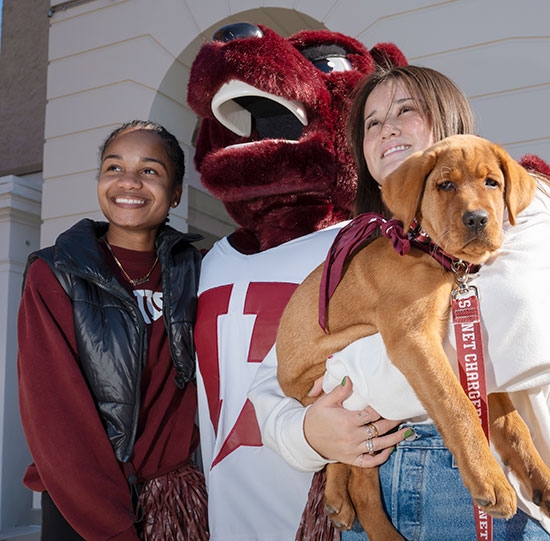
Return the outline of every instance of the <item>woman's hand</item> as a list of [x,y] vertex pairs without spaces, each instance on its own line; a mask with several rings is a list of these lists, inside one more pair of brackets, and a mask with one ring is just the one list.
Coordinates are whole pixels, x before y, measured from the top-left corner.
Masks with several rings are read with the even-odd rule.
[[[394,421],[383,419],[376,411],[369,407],[359,411],[351,411],[344,408],[342,403],[352,394],[352,383],[348,376],[343,382],[329,393],[319,398],[311,405],[306,413],[304,423],[304,431],[307,441],[319,454],[328,459],[360,467],[371,467],[378,466],[386,461],[394,449],[395,445],[410,435],[410,429],[405,428],[390,434],[386,433],[398,426],[401,421]],[[322,390],[322,377],[315,383],[308,396],[314,397],[320,394]]]

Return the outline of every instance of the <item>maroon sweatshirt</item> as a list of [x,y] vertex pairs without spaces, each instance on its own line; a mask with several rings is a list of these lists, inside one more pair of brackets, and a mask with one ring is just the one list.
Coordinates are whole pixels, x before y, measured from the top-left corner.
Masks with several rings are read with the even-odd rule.
[[[38,259],[29,269],[18,317],[19,354],[18,361],[20,411],[27,442],[34,462],[27,469],[23,484],[35,491],[48,491],[60,511],[75,530],[87,540],[138,540],[132,519],[130,490],[121,466],[116,458],[80,369],[71,303],[46,263]],[[159,302],[162,298],[160,265],[156,265],[149,282],[136,288],[136,297],[148,322],[149,345],[147,362],[141,379],[141,401],[137,436],[131,461],[141,482],[174,470],[187,460],[198,445],[198,430],[194,423],[196,408],[196,386],[190,383],[181,391],[174,383],[175,372],[170,356],[166,333]],[[154,261],[154,252],[137,252],[112,247],[130,277],[146,276]],[[122,276],[111,257],[106,255],[114,273],[122,284],[132,291],[132,287]]]

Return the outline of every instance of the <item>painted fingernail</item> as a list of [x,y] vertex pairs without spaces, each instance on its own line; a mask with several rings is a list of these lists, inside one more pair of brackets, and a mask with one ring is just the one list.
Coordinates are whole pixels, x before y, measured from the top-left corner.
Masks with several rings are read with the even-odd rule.
[[341,386],[345,386],[346,382],[346,376],[345,376],[342,381],[341,384]]
[[395,452],[396,448],[397,447],[393,446],[390,451],[389,456],[390,456]]
[[313,384],[309,390],[308,389],[307,396],[309,396],[314,387],[314,386]]
[[407,429],[403,436],[403,439],[406,440],[412,441],[412,440],[416,439],[416,434],[411,428]]

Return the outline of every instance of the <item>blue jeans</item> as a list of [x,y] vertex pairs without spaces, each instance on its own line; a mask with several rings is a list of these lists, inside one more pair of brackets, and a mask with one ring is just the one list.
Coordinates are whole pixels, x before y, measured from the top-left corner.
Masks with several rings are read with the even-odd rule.
[[[476,541],[476,534],[472,498],[463,484],[452,455],[445,447],[441,437],[433,425],[411,425],[418,437],[414,440],[400,443],[390,458],[379,470],[384,503],[391,521],[405,539],[409,541]],[[550,541],[550,534],[543,529],[537,521],[519,510],[511,520],[493,519],[493,537],[495,541]],[[349,532],[342,532],[342,541],[365,541],[369,540],[357,520],[354,527]]]

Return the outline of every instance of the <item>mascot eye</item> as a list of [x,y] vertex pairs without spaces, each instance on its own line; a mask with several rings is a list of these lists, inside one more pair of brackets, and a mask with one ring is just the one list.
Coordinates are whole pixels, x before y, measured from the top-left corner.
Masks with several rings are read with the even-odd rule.
[[347,58],[342,56],[331,56],[313,61],[313,64],[316,68],[325,73],[349,71],[353,69],[351,64]]
[[229,42],[236,39],[253,38],[251,37],[261,38],[264,34],[260,28],[250,23],[243,22],[241,23],[233,23],[222,27],[217,30],[212,37],[212,41]]
[[319,70],[325,73],[349,71],[353,69],[351,62],[347,59],[347,52],[345,48],[335,43],[322,44],[306,47],[300,50],[301,54],[315,66]]

